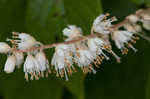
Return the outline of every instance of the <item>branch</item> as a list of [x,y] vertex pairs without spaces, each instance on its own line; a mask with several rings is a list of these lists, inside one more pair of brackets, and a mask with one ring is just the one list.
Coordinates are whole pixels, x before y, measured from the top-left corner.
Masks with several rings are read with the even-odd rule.
[[[90,38],[95,38],[93,37],[101,36],[101,35],[97,33],[95,34],[94,35],[92,28],[91,31],[92,33],[89,35],[81,37],[75,40],[66,41],[64,42],[56,43],[45,45],[43,45],[39,47],[34,47],[24,50],[18,50],[14,48],[13,47],[12,51],[21,52],[30,52],[34,50],[40,50],[56,47],[57,45],[64,44],[71,44],[79,42],[84,41]],[[115,30],[121,27],[125,24],[128,23],[128,19],[126,17],[125,19],[117,24],[114,24],[111,28],[111,30]],[[150,8],[146,8],[148,9],[145,9],[141,11],[137,10],[139,11],[136,11],[135,15],[137,16],[141,16],[139,15],[146,13],[150,11]]]

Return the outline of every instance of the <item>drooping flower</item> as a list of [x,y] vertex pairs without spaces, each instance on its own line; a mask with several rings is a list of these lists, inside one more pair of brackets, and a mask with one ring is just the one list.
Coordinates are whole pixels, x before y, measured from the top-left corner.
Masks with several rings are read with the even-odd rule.
[[35,71],[35,61],[34,63],[35,60],[33,56],[29,54],[26,58],[25,62],[24,63],[24,70],[25,74],[25,78],[28,82],[28,74],[31,74],[31,79],[33,79],[33,74]]
[[114,17],[113,17],[109,19],[107,19],[108,14],[105,15],[103,14],[99,16],[94,20],[92,30],[93,28],[93,32],[95,32],[99,33],[103,35],[108,34],[111,32],[110,29],[111,25],[112,27],[112,22],[116,21],[117,19]]
[[95,55],[94,56],[92,52],[87,49],[80,49],[76,50],[76,53],[74,57],[75,63],[77,63],[78,66],[82,69],[84,73],[88,73],[93,72],[95,75],[96,72],[93,67],[92,65],[92,61],[93,63],[95,58],[96,60],[96,56]]
[[53,67],[54,65],[57,75],[57,76],[64,77],[65,75],[66,80],[68,80],[68,76],[66,75],[71,75],[74,70],[75,72],[75,68],[73,67],[73,63],[72,56],[74,51],[73,50],[71,46],[70,45],[60,44],[62,45],[58,45],[55,49],[55,52],[52,59],[51,64]]
[[38,64],[38,62],[33,55],[29,54],[28,55],[25,61],[24,66],[25,78],[28,82],[28,74],[32,75],[31,76],[31,78],[29,79],[33,80],[35,76],[35,80],[36,78],[38,80],[40,76],[41,78],[40,71],[40,64]]
[[[102,51],[107,49],[106,48],[105,46],[108,46],[107,42],[106,44],[105,41],[100,38],[97,37],[95,38],[88,39],[88,47],[90,51],[98,57],[99,57],[99,56],[104,57],[108,60],[109,58],[105,55],[106,54]],[[101,59],[102,58],[100,58],[100,59]]]
[[121,50],[123,54],[127,54],[128,51],[126,47],[132,48],[135,52],[137,51],[132,45],[130,42],[135,43],[135,41],[137,38],[132,35],[134,34],[128,31],[118,30],[119,31],[114,31],[112,34],[112,38],[114,41],[117,47],[117,48]]
[[39,63],[38,67],[39,65],[38,69],[40,70],[36,71],[40,73],[39,76],[41,75],[41,77],[44,77],[44,71],[48,70],[48,72],[47,72],[46,72],[46,76],[48,76],[48,74],[47,73],[50,73],[49,67],[49,63],[46,57],[44,52],[41,51],[39,52],[35,55],[35,60],[36,58],[38,65]]
[[16,58],[16,65],[19,69],[24,60],[24,54],[21,52],[15,52],[13,53]]
[[10,47],[7,43],[3,42],[0,42],[0,53],[8,53],[9,52],[11,48]]
[[8,55],[4,68],[4,71],[7,73],[12,73],[14,71],[16,63],[16,57],[13,55]]

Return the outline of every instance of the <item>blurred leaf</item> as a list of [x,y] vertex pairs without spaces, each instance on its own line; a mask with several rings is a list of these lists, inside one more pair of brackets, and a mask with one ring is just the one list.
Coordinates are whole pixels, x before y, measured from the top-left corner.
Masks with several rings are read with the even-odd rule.
[[130,0],[139,5],[140,5],[145,3],[146,5],[150,6],[150,0]]
[[84,78],[85,78],[81,70],[78,70],[78,73],[73,74],[69,79],[69,81],[63,81],[63,84],[67,87],[65,88],[69,88],[68,89],[75,97],[74,98],[72,97],[74,99],[85,99],[84,96]]
[[66,17],[69,25],[70,24],[74,24],[82,28],[84,32],[84,34],[88,34],[90,32],[90,28],[92,24],[94,19],[95,19],[95,17],[102,13],[102,9],[100,8],[102,8],[100,2],[100,0],[64,0],[64,6]]

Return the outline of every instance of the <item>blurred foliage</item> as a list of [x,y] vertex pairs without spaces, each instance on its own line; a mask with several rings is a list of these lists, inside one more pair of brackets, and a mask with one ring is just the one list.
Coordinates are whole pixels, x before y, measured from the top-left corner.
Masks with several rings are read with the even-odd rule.
[[146,5],[150,6],[150,0],[130,0],[139,5],[140,5],[145,3]]
[[[128,55],[124,56],[121,64],[117,64],[114,58],[112,56],[112,60],[103,63],[100,69],[97,69],[97,75],[89,75],[85,76],[79,69],[79,73],[75,73],[69,78],[69,82],[66,82],[64,79],[56,78],[55,75],[51,75],[47,78],[41,79],[39,81],[35,81],[25,82],[24,77],[23,68],[17,70],[12,74],[7,75],[3,71],[3,66],[6,60],[6,56],[0,54],[0,64],[1,62],[0,71],[0,98],[9,99],[94,99],[92,98],[99,99],[150,99],[150,70],[149,65],[150,47],[148,41],[140,40],[135,46],[139,50],[136,54],[131,50]],[[69,24],[75,24],[83,29],[84,34],[88,34],[90,32],[90,28],[92,24],[93,19],[101,13],[103,7],[103,12],[109,12],[113,17],[113,15],[117,16],[120,21],[129,14],[134,12],[138,7],[144,3],[150,6],[149,0],[102,0],[102,4],[100,0],[0,0],[0,14],[1,12],[0,21],[0,41],[4,41],[6,38],[11,36],[11,32],[14,31],[27,32],[34,36],[38,40],[46,44],[50,43],[59,42],[63,40],[62,35],[62,29],[66,27]],[[50,60],[53,54],[53,50],[46,50],[47,56]],[[113,50],[117,51],[114,47]]]

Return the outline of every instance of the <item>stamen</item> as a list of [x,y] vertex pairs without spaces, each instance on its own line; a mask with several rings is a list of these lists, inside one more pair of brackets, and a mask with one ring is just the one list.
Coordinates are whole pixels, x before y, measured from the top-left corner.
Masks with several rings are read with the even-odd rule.
[[95,69],[90,66],[89,69],[92,70],[93,74],[96,74],[96,70],[93,70]]
[[105,60],[109,60],[109,58],[106,54],[102,52],[102,55],[107,59]]
[[[45,75],[46,77],[47,79],[49,75],[49,74],[47,71]],[[56,77],[60,76],[56,74]]]
[[128,46],[133,50],[136,52],[137,52],[137,48],[136,50],[132,45],[133,44],[128,43]]
[[150,42],[150,38],[147,36],[140,33],[135,33],[138,35],[149,42]]
[[33,80],[34,78],[33,74],[31,74],[30,80]]
[[125,48],[121,50],[123,55],[128,53],[128,49],[126,48]]
[[120,62],[120,57],[117,55],[111,50],[112,55],[116,58],[117,62],[120,63],[121,61]]
[[66,69],[64,67],[64,72],[66,81],[68,81],[69,80],[66,72]]
[[44,78],[44,72],[41,72],[41,77]]
[[25,77],[26,81],[29,81],[28,77],[28,73],[25,73]]

